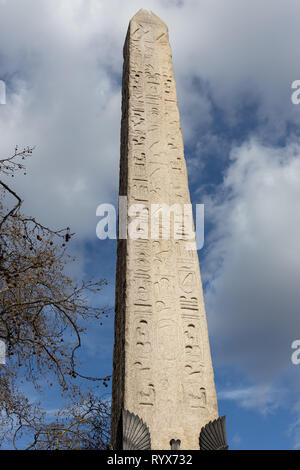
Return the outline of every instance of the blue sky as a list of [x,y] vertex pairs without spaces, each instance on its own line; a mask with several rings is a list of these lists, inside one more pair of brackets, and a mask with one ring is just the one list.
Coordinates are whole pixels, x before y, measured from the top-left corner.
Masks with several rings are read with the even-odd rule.
[[[129,20],[142,7],[150,9],[164,20],[169,28],[192,202],[205,204],[205,244],[199,255],[204,288],[220,412],[227,415],[228,436],[231,449],[283,449],[300,448],[300,367],[291,363],[291,342],[300,338],[300,249],[300,107],[291,103],[291,83],[300,78],[299,22],[300,6],[298,0],[226,0],[147,0],[143,1],[99,0],[0,0],[0,78],[7,84],[7,105],[0,105],[0,147],[2,156],[9,155],[16,146],[36,145],[36,149],[29,163],[27,176],[15,178],[15,187],[25,200],[24,209],[44,222],[55,227],[71,226],[77,234],[71,248],[79,260],[71,269],[74,277],[107,277],[109,283],[102,296],[92,301],[113,305],[116,241],[101,241],[96,238],[96,207],[102,202],[117,203],[118,182],[122,49]],[[113,321],[112,315],[101,328],[90,326],[81,356],[84,370],[99,375],[110,374],[112,361]],[[44,399],[50,409],[56,408],[59,399],[53,394]]]

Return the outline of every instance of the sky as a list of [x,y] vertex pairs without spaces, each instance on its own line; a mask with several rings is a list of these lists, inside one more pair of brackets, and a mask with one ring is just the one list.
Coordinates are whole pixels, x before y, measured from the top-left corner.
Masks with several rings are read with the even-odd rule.
[[[109,284],[98,301],[113,306],[116,251],[116,241],[96,238],[96,207],[102,203],[116,204],[118,192],[122,51],[129,20],[141,7],[150,9],[168,25],[181,118],[192,203],[205,204],[205,243],[199,254],[209,328],[220,414],[226,414],[230,449],[300,449],[300,366],[292,363],[292,342],[300,338],[300,249],[300,106],[291,103],[292,83],[300,78],[299,20],[300,4],[298,0],[148,0],[143,1],[131,0],[0,0],[0,79],[6,83],[6,105],[0,104],[0,158],[11,154],[16,146],[35,146],[34,152],[27,164],[27,175],[15,178],[14,187],[24,198],[24,211],[55,228],[70,226],[77,234],[70,248],[79,258],[72,272],[73,276],[107,278]],[[113,339],[113,316],[99,329],[89,328],[81,358],[85,369],[98,375],[111,374]],[[55,396],[49,398],[49,406],[55,406]]]

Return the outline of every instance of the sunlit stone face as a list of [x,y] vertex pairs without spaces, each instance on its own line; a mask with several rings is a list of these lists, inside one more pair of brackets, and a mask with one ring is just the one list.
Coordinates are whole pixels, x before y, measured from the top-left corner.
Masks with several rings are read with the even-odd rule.
[[[188,243],[183,230],[182,237],[171,235],[168,240],[160,236],[155,239],[149,238],[119,240],[117,274],[112,416],[112,444],[116,443],[116,436],[120,413],[122,407],[139,416],[150,428],[152,449],[170,449],[171,439],[180,440],[180,449],[199,449],[199,434],[202,426],[218,417],[217,403],[207,329],[206,317],[197,252],[186,249]],[[152,204],[189,204],[190,200],[176,91],[167,26],[149,10],[141,10],[131,19],[124,48],[120,181],[120,195],[128,197],[128,205],[143,204],[149,212]]]

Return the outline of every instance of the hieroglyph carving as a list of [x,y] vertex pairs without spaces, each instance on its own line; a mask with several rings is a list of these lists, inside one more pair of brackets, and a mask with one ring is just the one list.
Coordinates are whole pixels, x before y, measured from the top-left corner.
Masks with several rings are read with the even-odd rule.
[[[151,435],[152,449],[169,449],[171,439],[181,440],[180,449],[198,449],[199,430],[209,421],[217,418],[218,414],[198,259],[196,251],[187,250],[187,233],[182,223],[178,223],[168,239],[164,236],[165,220],[161,224],[154,237],[150,237],[152,220],[147,234],[144,229],[143,222],[153,204],[175,206],[181,208],[190,203],[186,167],[171,52],[166,25],[152,13],[146,10],[141,10],[131,19],[124,47],[120,176],[120,195],[128,197],[128,207],[142,208],[139,221],[135,226],[131,225],[134,212],[128,214],[128,230],[140,231],[141,237],[134,239],[118,240],[118,249],[112,415],[112,442],[115,440],[117,423],[123,407],[138,416],[148,425]],[[171,216],[176,220],[176,210]]]

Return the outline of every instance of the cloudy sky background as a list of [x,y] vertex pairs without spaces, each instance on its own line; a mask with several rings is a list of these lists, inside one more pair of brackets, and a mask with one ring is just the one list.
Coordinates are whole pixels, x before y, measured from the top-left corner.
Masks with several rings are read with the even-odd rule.
[[[291,103],[291,83],[300,77],[299,21],[300,3],[296,0],[226,0],[151,0],[139,1],[105,0],[0,0],[0,77],[7,85],[7,104],[0,106],[0,145],[1,157],[11,154],[15,146],[35,145],[36,149],[28,164],[28,174],[15,179],[14,186],[25,200],[24,210],[52,227],[70,226],[77,234],[71,248],[79,258],[73,272],[79,277],[92,275],[109,278],[109,285],[100,301],[113,304],[116,245],[114,241],[101,241],[96,238],[96,207],[102,202],[117,203],[118,182],[122,49],[129,20],[141,7],[151,9],[168,24],[188,167],[192,203],[205,203],[205,247],[199,252],[221,414],[227,414],[230,448],[300,448],[300,367],[291,363],[291,342],[300,338],[300,250],[300,107]],[[111,372],[112,324],[111,318],[101,330],[90,330],[82,358],[87,368],[102,376]]]

